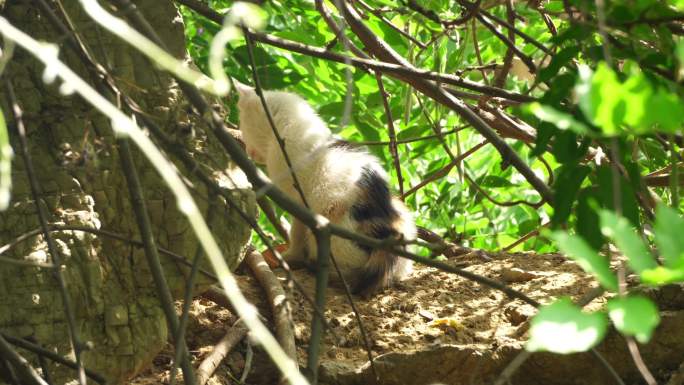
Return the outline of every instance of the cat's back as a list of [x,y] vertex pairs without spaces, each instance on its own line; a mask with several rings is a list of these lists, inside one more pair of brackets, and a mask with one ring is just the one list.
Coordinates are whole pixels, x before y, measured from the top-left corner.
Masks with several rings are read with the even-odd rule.
[[[334,139],[325,144],[324,148],[317,150],[321,153],[316,156],[316,166],[311,175],[312,185],[310,193],[314,201],[320,202],[322,207],[332,205],[346,208],[350,207],[366,194],[369,188],[381,188],[389,191],[387,177],[377,158],[362,148],[343,140]],[[375,178],[369,183],[369,174]]]

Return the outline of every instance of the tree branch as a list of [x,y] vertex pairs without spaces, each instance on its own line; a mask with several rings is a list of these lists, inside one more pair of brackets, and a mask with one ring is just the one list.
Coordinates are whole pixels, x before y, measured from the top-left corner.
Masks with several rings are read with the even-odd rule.
[[[398,76],[418,90],[442,104],[452,109],[468,122],[498,150],[505,161],[513,165],[539,193],[546,202],[552,201],[553,194],[548,186],[542,181],[504,140],[463,102],[446,92],[435,84],[423,78],[412,78],[404,76]],[[354,10],[350,8],[346,2],[342,1],[335,4],[346,20],[352,30],[364,43],[370,52],[384,61],[395,63],[404,67],[414,68],[409,62],[398,54],[367,27],[360,19]]]

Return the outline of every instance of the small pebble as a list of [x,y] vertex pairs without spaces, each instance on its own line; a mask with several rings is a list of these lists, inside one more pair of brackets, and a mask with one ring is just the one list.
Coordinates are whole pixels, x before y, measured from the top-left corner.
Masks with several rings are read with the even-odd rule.
[[536,274],[529,272],[524,271],[518,268],[511,268],[509,269],[503,269],[501,273],[501,279],[506,282],[512,283],[513,282],[526,282],[538,277]]
[[436,318],[434,314],[427,310],[420,310],[418,314],[424,319],[427,321],[431,321]]

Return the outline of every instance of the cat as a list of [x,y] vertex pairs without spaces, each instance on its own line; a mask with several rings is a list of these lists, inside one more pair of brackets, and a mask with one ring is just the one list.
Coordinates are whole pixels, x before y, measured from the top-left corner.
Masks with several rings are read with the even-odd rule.
[[[336,139],[328,127],[307,102],[293,93],[278,91],[263,91],[268,108],[294,169],[304,195],[311,209],[337,225],[376,238],[396,237],[411,240],[416,239],[416,228],[411,214],[403,203],[391,195],[387,176],[376,157],[346,141]],[[371,248],[353,241],[334,236],[331,240],[331,252],[352,292],[367,298],[409,275],[412,270],[412,261],[384,250]],[[267,173],[274,183],[291,198],[302,203],[300,196],[294,186],[293,179],[259,97],[251,87],[236,82],[238,94],[239,127],[249,156],[257,163],[265,165]],[[289,249],[282,255],[288,263],[316,266],[316,242],[308,228],[295,218],[290,229]],[[331,272],[331,278],[335,280],[336,274]]]

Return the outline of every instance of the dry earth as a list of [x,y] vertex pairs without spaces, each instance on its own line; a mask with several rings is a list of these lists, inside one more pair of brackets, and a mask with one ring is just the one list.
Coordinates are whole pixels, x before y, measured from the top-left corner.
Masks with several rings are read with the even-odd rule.
[[[382,384],[421,384],[437,380],[450,384],[470,384],[491,383],[506,365],[519,351],[526,336],[529,318],[534,312],[533,308],[498,291],[432,268],[419,266],[409,278],[394,288],[367,300],[354,297],[364,325],[368,333]],[[486,255],[479,253],[471,253],[449,263],[466,264],[469,271],[501,281],[543,303],[560,296],[570,296],[574,301],[591,292],[596,283],[573,262],[557,254],[540,255],[523,253]],[[321,360],[321,375],[323,383],[362,384],[374,382],[368,364],[368,357],[352,311],[341,289],[330,288],[325,316],[334,333],[326,333]],[[604,368],[588,355],[572,355],[567,358],[543,354],[534,354],[513,379],[513,384],[599,384],[609,378]],[[208,300],[200,298],[194,301],[188,333],[189,346],[197,365],[235,320],[230,312]],[[647,362],[651,350],[655,349],[656,375],[664,381],[683,360],[684,334],[680,332],[664,344],[671,349],[664,352],[662,347],[646,348]],[[299,292],[292,295],[295,333],[300,365],[305,363],[312,310]],[[243,342],[220,367],[210,384],[235,384],[245,367],[245,346]],[[247,366],[251,368],[247,384],[277,384],[277,375],[262,352],[256,348],[254,358]],[[168,383],[168,370],[172,352],[168,346],[157,358],[153,366],[134,380],[132,384]],[[639,383],[638,376],[631,368],[629,356],[624,353],[620,341],[609,338],[603,351],[620,353],[608,359],[630,383]],[[266,317],[270,314],[255,280],[250,275],[240,275],[238,279],[247,296],[255,302]],[[295,271],[296,280],[312,295],[315,279],[307,271]],[[672,323],[677,330],[684,319],[678,312],[671,321],[664,317],[663,328]],[[590,303],[585,309],[598,309],[606,302],[603,296]],[[567,376],[574,371],[578,377]],[[681,288],[675,295],[681,296]]]

